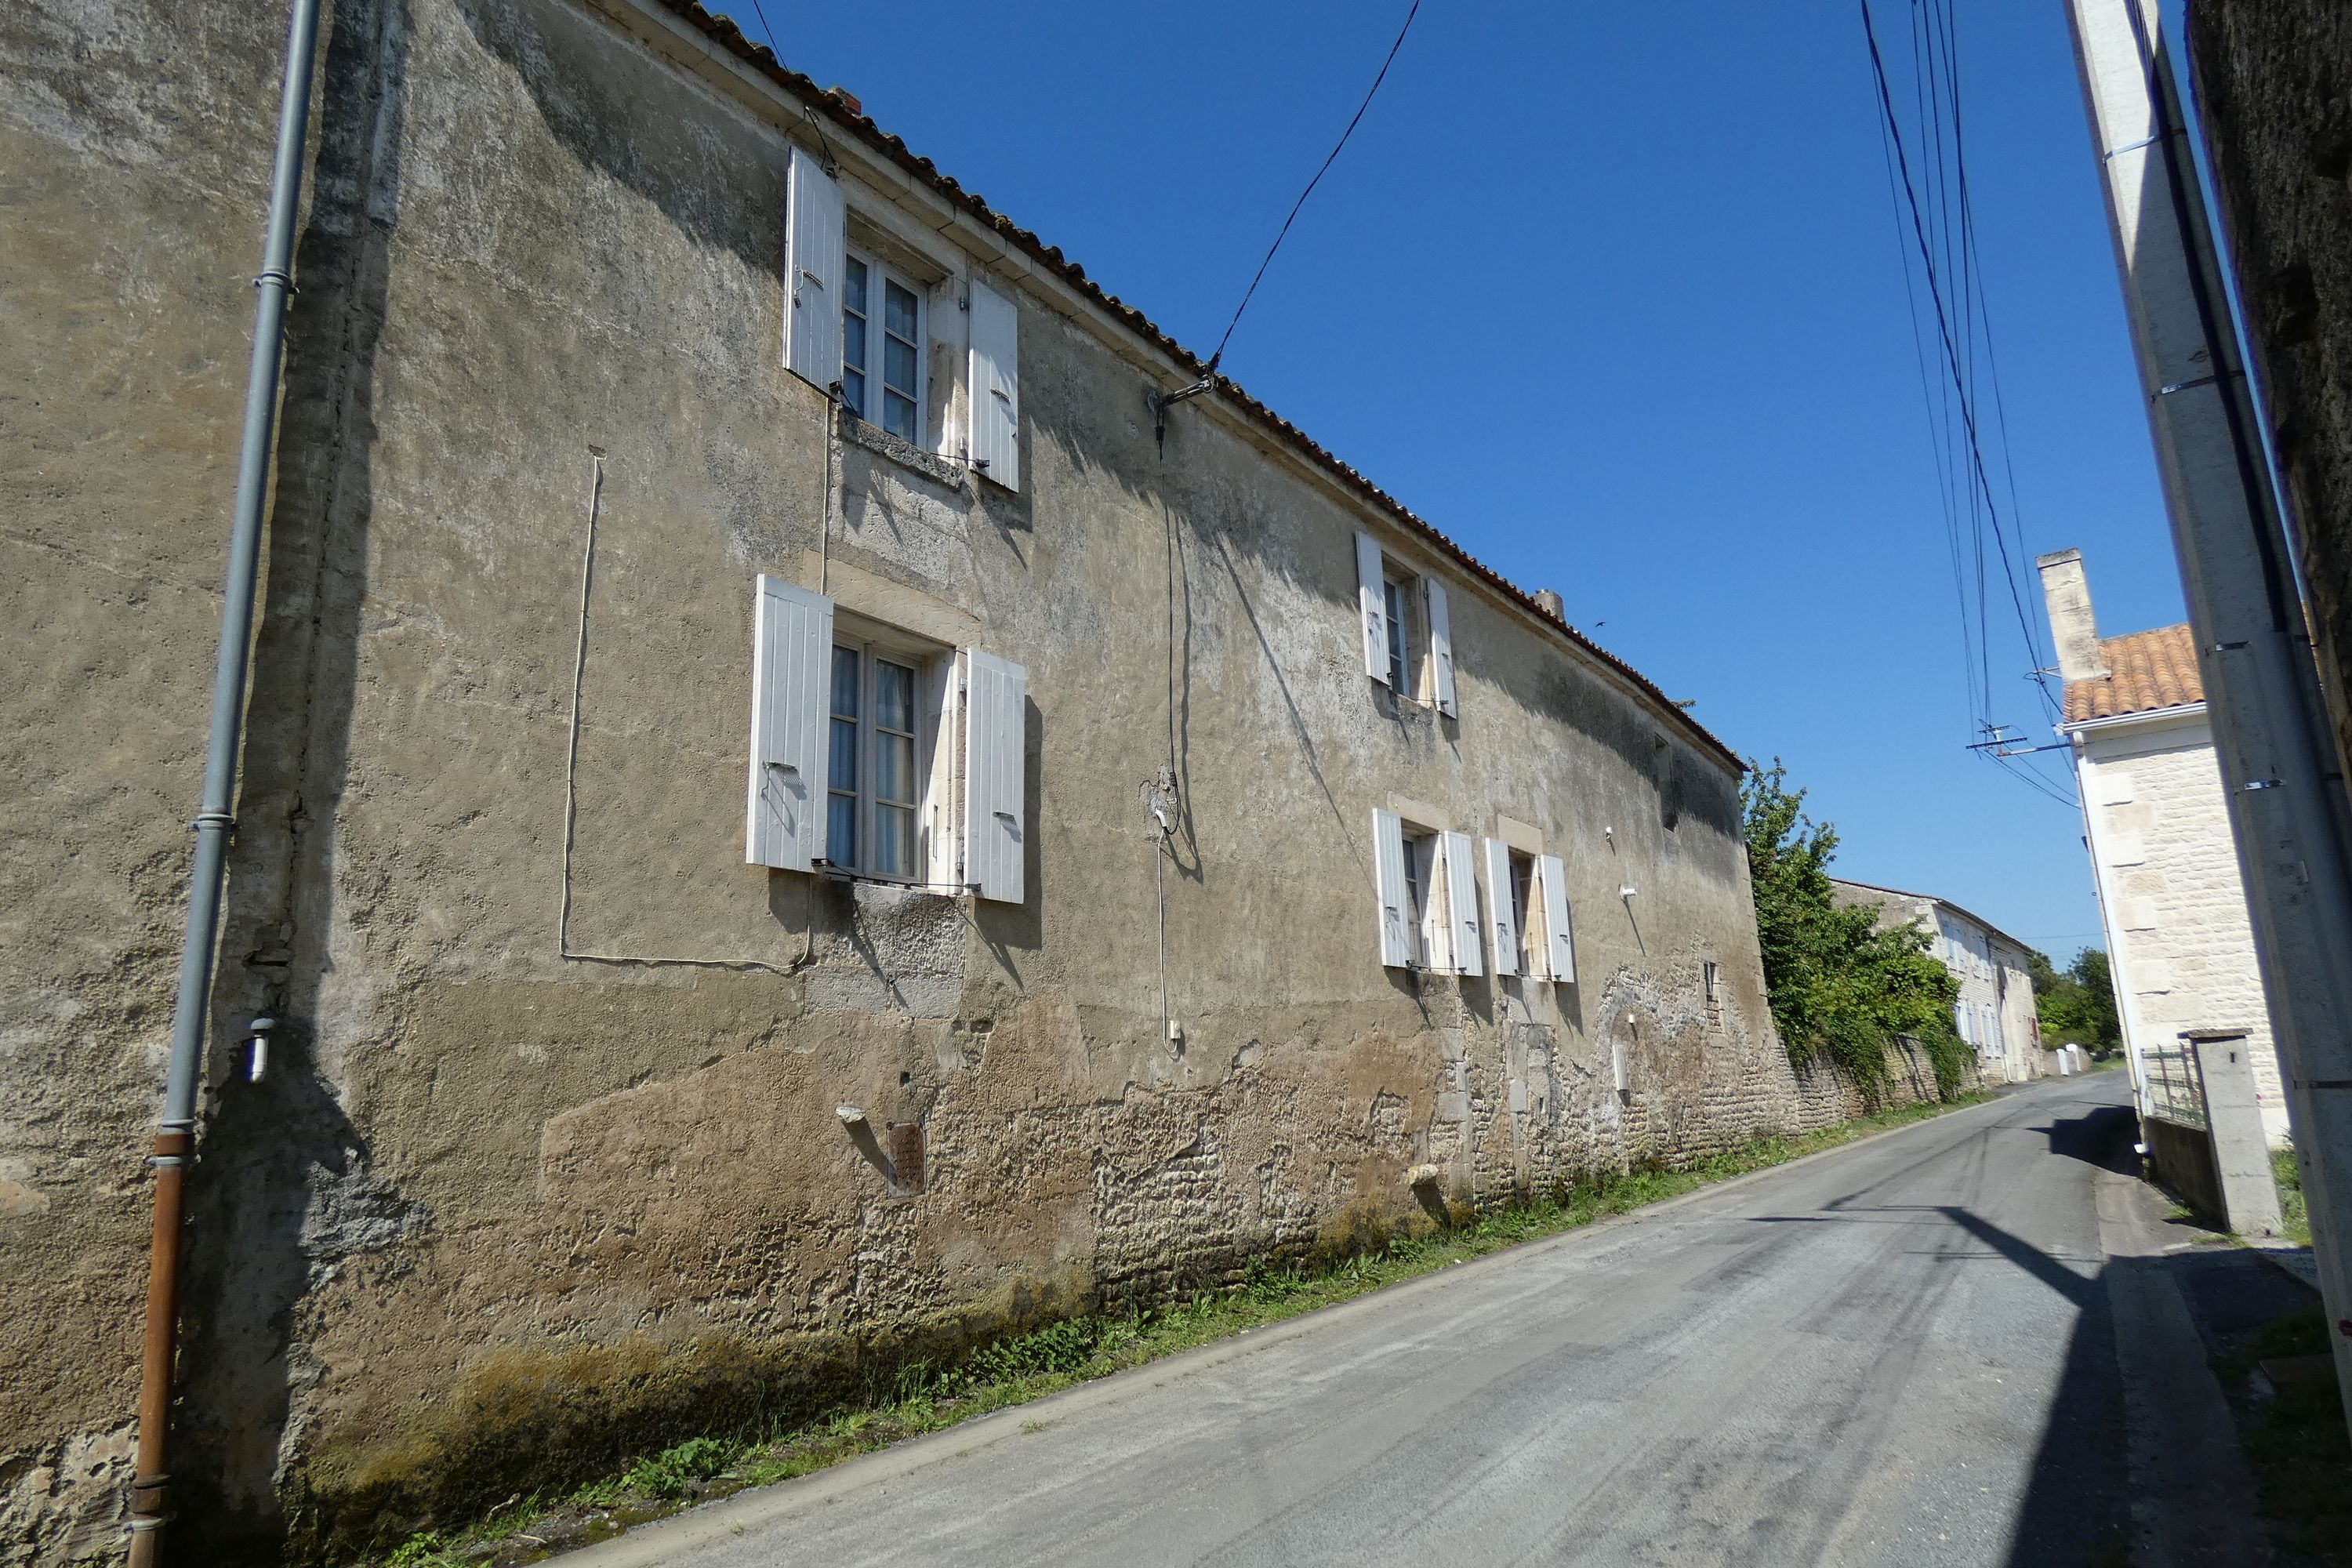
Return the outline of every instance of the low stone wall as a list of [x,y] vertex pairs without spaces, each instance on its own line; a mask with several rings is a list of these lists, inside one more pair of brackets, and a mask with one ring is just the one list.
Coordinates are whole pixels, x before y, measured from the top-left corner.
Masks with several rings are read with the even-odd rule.
[[2201,1215],[2228,1227],[2228,1215],[2209,1132],[2155,1116],[2142,1117],[2142,1136],[2156,1179]]
[[[1796,1066],[1797,1092],[1793,1131],[1810,1132],[1880,1110],[1941,1100],[1929,1055],[1916,1041],[1903,1039],[1886,1048],[1887,1075],[1884,1088],[1874,1094],[1835,1065],[1821,1059]],[[1979,1092],[1985,1086],[1972,1060],[1955,1089],[1955,1096]]]

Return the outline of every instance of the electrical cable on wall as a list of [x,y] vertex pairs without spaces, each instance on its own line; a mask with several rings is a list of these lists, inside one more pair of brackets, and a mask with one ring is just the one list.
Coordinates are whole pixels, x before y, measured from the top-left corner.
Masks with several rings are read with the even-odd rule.
[[791,965],[779,965],[763,960],[637,956],[579,951],[569,946],[568,927],[573,902],[572,868],[576,834],[576,777],[580,739],[589,607],[604,472],[604,451],[591,445],[592,479],[586,508],[587,515],[564,777],[564,805],[558,933],[558,957],[569,961],[635,967],[682,967],[763,972],[790,975],[805,967],[814,950],[814,907],[811,903],[803,955]]

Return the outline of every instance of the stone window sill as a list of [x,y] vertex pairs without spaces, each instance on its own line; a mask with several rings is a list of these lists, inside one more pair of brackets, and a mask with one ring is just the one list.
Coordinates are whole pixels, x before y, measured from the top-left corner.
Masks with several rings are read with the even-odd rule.
[[838,428],[842,438],[877,454],[945,488],[960,490],[964,488],[968,467],[961,460],[934,454],[880,428],[842,407],[838,414]]

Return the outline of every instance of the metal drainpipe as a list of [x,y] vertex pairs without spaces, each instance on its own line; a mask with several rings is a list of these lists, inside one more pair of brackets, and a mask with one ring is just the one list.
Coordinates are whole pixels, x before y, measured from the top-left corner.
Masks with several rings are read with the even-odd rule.
[[280,363],[320,6],[319,0],[292,0],[262,269],[257,279],[257,297],[201,807],[194,825],[196,837],[163,1108],[155,1141],[156,1191],[130,1535],[130,1568],[150,1568],[157,1560],[165,1513],[165,1448],[175,1357],[178,1261],[185,1175],[194,1150],[197,1088],[202,1064],[219,906],[234,799],[263,516],[278,396]]

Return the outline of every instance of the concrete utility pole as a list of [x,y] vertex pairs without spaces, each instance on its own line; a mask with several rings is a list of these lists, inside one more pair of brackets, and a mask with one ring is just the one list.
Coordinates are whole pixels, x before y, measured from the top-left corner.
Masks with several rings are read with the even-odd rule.
[[2222,279],[2154,0],[2066,0],[2145,395],[2282,1068],[2347,1420],[2352,1415],[2352,862],[2332,739],[2324,726],[2315,664],[2260,438],[2256,409],[2232,328]]

